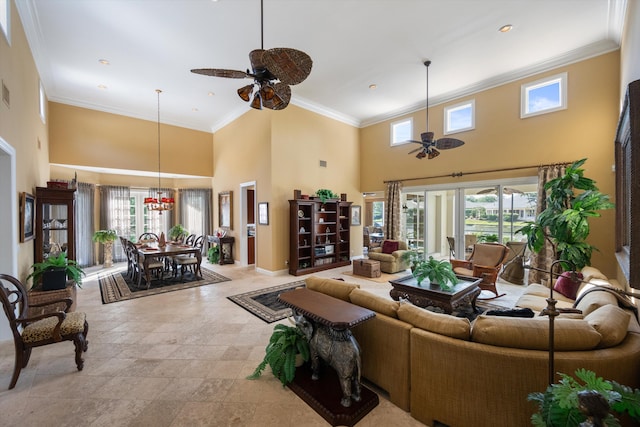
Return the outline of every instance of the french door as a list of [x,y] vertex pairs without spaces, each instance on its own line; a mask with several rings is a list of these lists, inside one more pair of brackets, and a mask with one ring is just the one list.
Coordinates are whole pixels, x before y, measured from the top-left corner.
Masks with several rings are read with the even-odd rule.
[[499,182],[482,182],[466,183],[462,186],[406,188],[402,196],[402,234],[409,248],[424,255],[445,260],[451,256],[462,259],[469,255],[474,243],[481,242],[498,242],[521,241],[524,237],[516,231],[526,222],[535,219],[537,184],[537,178],[531,177]]

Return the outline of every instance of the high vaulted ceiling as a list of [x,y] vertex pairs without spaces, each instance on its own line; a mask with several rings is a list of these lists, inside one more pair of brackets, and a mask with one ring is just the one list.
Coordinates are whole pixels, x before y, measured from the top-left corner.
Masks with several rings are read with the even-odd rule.
[[[292,103],[356,126],[363,126],[424,107],[426,89],[424,59],[430,59],[429,86],[430,105],[618,48],[627,0],[264,0],[264,48],[287,47],[307,52],[314,61],[310,77],[292,88]],[[161,122],[206,131],[214,131],[251,108],[235,92],[251,81],[202,76],[189,72],[193,68],[222,68],[245,70],[250,66],[248,53],[261,45],[260,0],[16,0],[17,5],[48,99],[57,102],[150,120],[157,120],[157,101],[155,89],[161,89]],[[497,30],[506,23],[514,26],[507,34]],[[101,58],[109,61],[109,66],[98,63]]]

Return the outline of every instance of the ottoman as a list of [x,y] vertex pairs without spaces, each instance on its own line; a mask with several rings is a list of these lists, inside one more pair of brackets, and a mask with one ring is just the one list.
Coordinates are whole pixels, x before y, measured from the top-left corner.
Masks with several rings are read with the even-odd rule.
[[353,260],[353,274],[372,278],[377,278],[381,276],[380,263],[379,261],[370,259],[362,259],[358,260]]

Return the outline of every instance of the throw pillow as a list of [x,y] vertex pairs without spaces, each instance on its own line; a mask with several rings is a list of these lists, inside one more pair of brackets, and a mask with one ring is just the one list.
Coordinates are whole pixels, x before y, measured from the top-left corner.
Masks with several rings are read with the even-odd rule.
[[383,252],[381,253],[390,254],[397,250],[399,245],[397,241],[395,241],[385,240],[383,244],[382,251]]
[[[582,273],[563,272],[556,282],[554,286],[554,290],[565,296],[575,301],[577,292],[583,278]],[[572,279],[573,274],[579,280],[573,281]]]
[[629,322],[631,316],[629,312],[624,310],[616,305],[611,304],[607,304],[595,310],[583,318],[602,335],[602,339],[598,347],[602,348],[615,347],[623,341],[627,334]]

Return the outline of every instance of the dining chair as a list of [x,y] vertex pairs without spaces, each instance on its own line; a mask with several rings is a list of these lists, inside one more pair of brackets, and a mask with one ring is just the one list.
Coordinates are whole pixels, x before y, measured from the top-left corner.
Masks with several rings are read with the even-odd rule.
[[136,279],[136,287],[141,288],[142,280],[146,281],[147,289],[149,289],[151,285],[151,280],[146,280],[146,272],[149,271],[149,278],[153,273],[161,282],[164,278],[165,262],[161,259],[153,258],[147,263],[147,267],[145,268],[143,256],[142,258],[134,244],[135,249],[133,252],[134,267]]
[[[6,274],[0,274],[0,298],[13,335],[15,354],[14,371],[10,382],[9,389],[14,389],[22,369],[27,367],[31,354],[32,348],[57,343],[63,341],[73,341],[75,348],[75,361],[78,371],[83,370],[84,362],[81,354],[87,351],[88,345],[87,335],[88,329],[85,312],[69,312],[72,302],[71,298],[58,299],[38,304],[29,304],[28,293],[22,283],[14,277]],[[29,308],[49,306],[63,302],[66,306],[63,311],[53,311],[28,317]]]
[[157,241],[159,240],[158,235],[154,233],[150,232],[145,232],[140,235],[138,239],[138,242],[145,243],[143,242]]
[[[199,264],[198,259],[193,253],[188,255],[178,255],[173,257],[173,272],[174,278],[177,274],[177,270],[180,269],[181,277],[185,274],[187,269],[190,269],[192,273],[196,276],[201,275],[200,262]],[[205,235],[201,235],[193,240],[193,247],[198,248],[202,253],[204,242]]]

